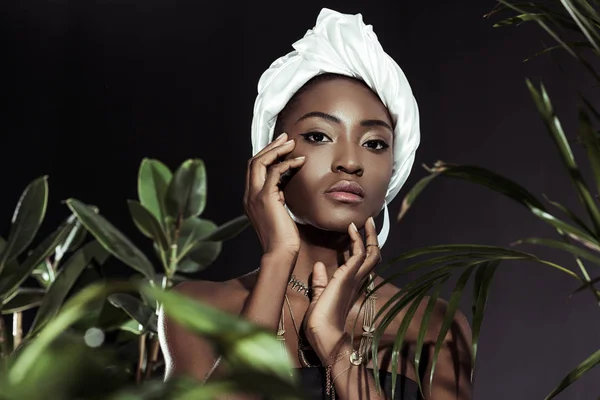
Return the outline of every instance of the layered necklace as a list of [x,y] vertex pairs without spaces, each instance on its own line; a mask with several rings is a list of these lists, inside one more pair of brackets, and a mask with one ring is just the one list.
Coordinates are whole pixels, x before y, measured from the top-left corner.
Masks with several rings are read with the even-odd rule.
[[[371,281],[367,289],[367,299],[363,319],[363,327],[358,354],[359,354],[359,363],[367,363],[369,351],[372,343],[374,328],[374,323],[376,296],[373,292],[374,284],[373,275],[370,276]],[[298,359],[303,367],[317,367],[321,365],[318,357],[310,345],[306,344],[302,338],[302,332],[298,327],[295,321],[290,301],[286,293],[285,299],[296,335],[298,339]],[[307,284],[299,280],[292,274],[288,284],[294,290],[308,298],[312,295],[312,288]],[[280,342],[284,351],[288,351],[285,345],[285,305],[283,305],[277,333],[277,338]]]

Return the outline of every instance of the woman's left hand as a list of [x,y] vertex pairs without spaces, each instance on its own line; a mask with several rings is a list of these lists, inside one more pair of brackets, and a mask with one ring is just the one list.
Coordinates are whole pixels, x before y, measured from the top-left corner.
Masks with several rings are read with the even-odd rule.
[[353,223],[347,228],[351,239],[351,255],[345,264],[337,268],[331,279],[328,279],[325,266],[322,262],[318,262],[313,266],[312,286],[313,296],[304,318],[303,328],[308,341],[313,349],[322,360],[328,357],[344,332],[347,318],[353,306],[359,290],[371,271],[381,261],[381,255],[377,240],[377,234],[372,216],[365,222],[365,244],[360,234]]

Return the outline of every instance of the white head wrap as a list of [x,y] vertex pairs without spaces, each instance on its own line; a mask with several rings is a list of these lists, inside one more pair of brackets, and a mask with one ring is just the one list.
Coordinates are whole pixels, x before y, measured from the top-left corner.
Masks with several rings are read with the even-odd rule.
[[[393,152],[394,156],[393,173],[382,208],[385,211],[383,229],[378,235],[379,245],[383,247],[389,232],[389,216],[387,206],[398,193],[405,182],[411,170],[420,138],[418,107],[409,84],[403,72],[394,60],[384,52],[370,24],[365,26],[361,14],[352,15],[344,14],[325,8],[318,15],[315,27],[307,32],[304,37],[293,44],[295,50],[273,62],[260,78],[258,85],[258,95],[255,102],[251,132],[252,136],[253,157],[272,141],[276,118],[296,91],[312,78],[323,73],[335,73],[361,79],[378,94],[383,103],[388,109],[395,125]],[[298,222],[291,212],[291,216]]]

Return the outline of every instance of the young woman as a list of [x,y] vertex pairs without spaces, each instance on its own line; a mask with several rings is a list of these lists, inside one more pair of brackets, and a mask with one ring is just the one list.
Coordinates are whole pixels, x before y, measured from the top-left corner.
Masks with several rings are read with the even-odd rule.
[[[361,307],[365,293],[355,302],[360,286],[369,279],[371,288],[383,281],[372,272],[380,260],[380,247],[385,241],[389,224],[386,206],[398,192],[411,169],[419,139],[417,106],[407,81],[399,67],[381,48],[371,27],[363,24],[361,15],[347,15],[324,9],[319,15],[315,28],[294,44],[295,50],[274,62],[260,79],[252,129],[254,153],[248,164],[244,201],[245,209],[262,244],[263,254],[259,268],[250,274],[225,282],[195,281],[176,286],[179,292],[266,327],[276,333],[286,346],[311,399],[335,398],[358,400],[391,398],[391,350],[403,313],[387,329],[379,344],[378,360],[384,391],[378,395],[371,370],[370,346],[376,311],[400,290],[389,284],[382,287]],[[429,379],[423,380],[427,400],[466,400],[471,398],[470,368],[471,364],[469,324],[463,314],[458,313],[440,354],[429,397]],[[185,374],[204,381],[227,372],[208,343],[161,316],[160,338],[167,365],[166,378]],[[399,365],[400,378],[394,399],[421,399],[415,380],[417,375],[428,376],[431,367],[429,362],[445,311],[446,303],[439,300],[428,328],[423,358],[427,367],[417,372],[411,362],[426,301],[419,308],[408,330]],[[374,218],[384,210],[384,228],[378,236]],[[251,395],[240,393],[230,399],[252,399]],[[353,344],[349,334],[353,329],[355,340]]]

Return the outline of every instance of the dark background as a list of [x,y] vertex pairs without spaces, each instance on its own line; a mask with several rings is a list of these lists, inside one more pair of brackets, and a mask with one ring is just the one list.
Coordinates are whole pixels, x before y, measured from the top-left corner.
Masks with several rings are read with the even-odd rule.
[[[427,173],[421,166],[439,160],[486,167],[517,181],[538,196],[544,193],[570,207],[578,207],[577,199],[525,86],[525,78],[544,81],[573,139],[577,107],[573,86],[584,90],[591,82],[570,58],[558,53],[523,63],[523,59],[553,42],[535,25],[493,29],[498,18],[482,18],[495,5],[495,1],[315,1],[293,2],[259,1],[247,3],[149,0],[99,1],[58,1],[20,0],[2,5],[0,28],[2,32],[2,106],[0,136],[2,184],[0,233],[7,234],[13,208],[26,184],[40,175],[50,174],[50,205],[42,234],[51,231],[69,212],[61,201],[71,196],[100,207],[103,214],[142,247],[146,243],[129,219],[125,199],[136,198],[136,171],[143,157],[158,158],[173,168],[191,156],[204,159],[208,169],[208,203],[204,216],[220,224],[241,214],[245,167],[251,152],[250,125],[258,78],[273,60],[291,50],[291,44],[313,26],[320,8],[327,7],[346,13],[362,13],[367,24],[372,24],[385,50],[399,63],[408,77],[420,107],[422,139],[412,175],[391,208],[392,218],[398,213],[402,195]],[[493,286],[482,332],[475,383],[475,399],[541,399],[577,364],[597,349],[599,321],[597,307],[588,292],[567,299],[578,283],[559,272],[532,263],[503,263]],[[555,236],[553,230],[508,199],[477,186],[447,179],[434,182],[400,224],[394,224],[384,252],[384,260],[414,247],[446,243],[480,243],[506,246],[516,239],[533,236]],[[261,251],[251,229],[224,245],[223,255],[199,278],[225,280],[256,268]],[[598,371],[594,371],[557,398],[562,399],[593,399],[599,394]],[[521,248],[575,268],[573,260],[538,247]],[[469,295],[461,308],[470,315]]]

